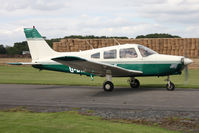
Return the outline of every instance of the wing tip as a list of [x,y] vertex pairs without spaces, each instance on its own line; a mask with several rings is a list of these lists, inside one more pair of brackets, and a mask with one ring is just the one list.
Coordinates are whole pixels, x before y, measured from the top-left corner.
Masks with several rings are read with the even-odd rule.
[[18,62],[14,62],[16,63],[6,63],[9,65],[22,65],[22,63]]

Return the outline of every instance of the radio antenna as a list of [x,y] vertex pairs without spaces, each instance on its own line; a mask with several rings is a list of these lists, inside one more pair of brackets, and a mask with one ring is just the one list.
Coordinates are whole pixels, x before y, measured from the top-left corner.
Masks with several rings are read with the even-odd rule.
[[119,45],[120,45],[119,41],[114,38],[112,39]]

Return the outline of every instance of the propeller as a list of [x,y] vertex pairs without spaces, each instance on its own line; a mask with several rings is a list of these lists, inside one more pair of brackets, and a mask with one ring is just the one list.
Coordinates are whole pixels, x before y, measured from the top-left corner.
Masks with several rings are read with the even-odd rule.
[[185,66],[184,67],[184,77],[185,75],[184,80],[184,84],[187,84],[188,82],[188,77],[189,79],[188,74],[189,74],[188,71],[188,65],[185,65],[185,59],[187,56],[187,45],[185,45],[185,49],[184,53],[185,51],[184,56],[185,57],[183,62]]
[[185,79],[185,84],[189,83],[188,82],[189,75],[188,70],[188,65],[185,65],[184,70],[184,77],[185,75],[184,81]]
[[194,61],[190,60],[192,59],[186,58],[185,57],[181,59],[181,61],[184,66],[184,74],[185,78],[184,79],[186,85],[188,82],[188,76],[189,78],[188,69],[188,65],[192,63]]
[[184,67],[184,84],[187,84],[188,82],[189,74],[188,69],[188,65],[192,63],[193,61],[191,59],[187,58],[187,45],[187,44],[183,46],[185,46],[184,55],[184,56],[181,60],[182,63]]

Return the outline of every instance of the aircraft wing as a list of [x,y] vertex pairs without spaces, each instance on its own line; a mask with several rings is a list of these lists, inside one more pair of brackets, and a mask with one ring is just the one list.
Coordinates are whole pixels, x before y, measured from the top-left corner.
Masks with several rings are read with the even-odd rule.
[[142,74],[142,72],[141,71],[131,70],[126,69],[116,66],[104,63],[91,61],[89,60],[84,59],[79,57],[71,56],[62,56],[64,57],[59,57],[51,59],[55,61],[63,64],[76,69],[81,70],[85,72],[91,73],[95,75],[102,76],[106,76],[104,75],[109,74],[115,77],[119,77],[134,76]]
[[9,65],[41,65],[38,63],[26,62],[16,62],[12,63],[6,63]]

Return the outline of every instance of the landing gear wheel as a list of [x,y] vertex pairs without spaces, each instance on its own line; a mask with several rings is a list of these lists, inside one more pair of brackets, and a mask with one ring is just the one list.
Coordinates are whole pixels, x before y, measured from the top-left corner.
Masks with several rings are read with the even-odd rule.
[[131,89],[132,88],[139,88],[140,87],[140,83],[138,79],[132,79],[130,82]]
[[105,83],[104,81],[103,87],[104,91],[113,91],[114,87],[113,83],[110,81],[106,81]]
[[171,82],[167,84],[166,83],[166,88],[168,91],[172,91],[175,90],[175,85]]

